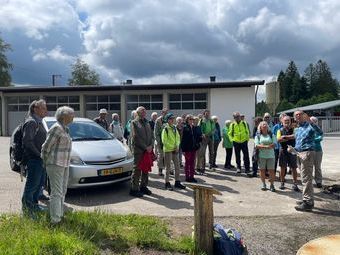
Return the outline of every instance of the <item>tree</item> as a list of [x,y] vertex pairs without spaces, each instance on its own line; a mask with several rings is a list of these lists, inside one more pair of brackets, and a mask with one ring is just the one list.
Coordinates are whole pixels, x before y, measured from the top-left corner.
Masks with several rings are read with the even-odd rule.
[[313,95],[321,95],[327,93],[329,93],[337,97],[338,97],[338,84],[336,80],[332,77],[332,74],[328,65],[325,61],[320,60],[315,64],[316,80],[315,87],[313,91]]
[[94,70],[90,70],[90,69],[89,65],[80,59],[77,59],[75,64],[71,65],[72,69],[72,74],[71,72],[72,77],[68,80],[68,84],[71,86],[78,85],[100,85],[100,79],[99,74],[97,74]]
[[279,82],[280,90],[280,100],[283,100],[284,98],[284,86],[285,72],[284,74],[283,70],[281,70],[278,76],[278,77],[277,81]]
[[290,102],[295,103],[298,99],[298,94],[300,90],[300,75],[294,61],[290,61],[284,75],[284,77],[281,85],[282,89],[282,99],[286,99]]
[[295,108],[295,105],[289,102],[288,101],[287,99],[283,99],[277,107],[276,109],[276,113],[290,109]]
[[11,50],[11,46],[3,41],[3,40],[0,36],[0,86],[10,86],[11,84],[11,79],[10,70],[14,69],[13,68],[12,64],[9,63],[7,58],[5,54],[7,52],[5,51]]
[[256,116],[263,116],[266,112],[270,112],[270,110],[267,104],[263,101],[262,101],[256,104],[256,106],[255,113],[256,111]]

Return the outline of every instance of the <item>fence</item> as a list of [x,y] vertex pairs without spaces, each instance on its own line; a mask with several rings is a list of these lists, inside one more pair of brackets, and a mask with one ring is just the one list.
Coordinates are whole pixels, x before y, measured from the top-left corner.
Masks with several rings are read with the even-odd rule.
[[319,121],[319,124],[322,129],[324,133],[329,133],[340,132],[340,117],[338,116],[331,116],[327,117],[328,116],[324,117],[318,117]]

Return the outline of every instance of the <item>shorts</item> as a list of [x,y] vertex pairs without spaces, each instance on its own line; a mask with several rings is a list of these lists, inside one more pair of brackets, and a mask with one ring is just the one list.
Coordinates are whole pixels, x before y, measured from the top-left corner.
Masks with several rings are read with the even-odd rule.
[[288,165],[291,168],[296,169],[297,167],[297,156],[290,153],[286,151],[282,150],[280,150],[279,157],[279,166],[283,168],[287,168]]
[[275,162],[275,158],[259,158],[258,163],[258,167],[259,169],[263,169],[274,170]]

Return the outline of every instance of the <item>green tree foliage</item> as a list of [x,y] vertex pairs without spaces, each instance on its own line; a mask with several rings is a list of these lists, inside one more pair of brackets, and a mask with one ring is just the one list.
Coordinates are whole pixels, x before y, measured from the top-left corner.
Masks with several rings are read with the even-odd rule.
[[72,69],[72,74],[71,72],[72,77],[68,80],[68,84],[71,86],[80,85],[100,85],[100,79],[99,75],[95,71],[90,69],[89,65],[80,59],[77,59],[75,63],[76,64],[71,65]]
[[[279,109],[285,108],[286,101],[291,103],[297,107],[302,106],[319,103],[320,101],[325,102],[324,99],[334,100],[338,98],[339,86],[339,82],[331,76],[332,74],[328,65],[325,61],[320,60],[315,64],[311,64],[306,68],[302,77],[300,77],[297,67],[293,61],[290,61],[285,72],[280,71],[278,78],[280,85],[280,97],[281,101],[286,100],[283,104],[278,106]],[[328,96],[324,96],[327,92]]]
[[297,67],[294,62],[295,61],[290,61],[286,70],[281,84],[280,83],[282,94],[282,99],[286,99],[290,102],[295,103],[297,100],[299,96],[300,92],[300,84],[299,86],[300,80],[300,75],[298,71]]
[[276,113],[290,109],[295,107],[296,106],[292,103],[290,101],[289,103],[287,99],[283,99],[277,107],[276,109]]
[[5,42],[4,42],[2,38],[0,36],[0,86],[10,86],[11,84],[11,79],[10,70],[12,70],[13,66],[9,63],[5,53],[9,50],[11,50],[11,46]]
[[266,112],[270,112],[270,110],[267,104],[263,101],[260,102],[256,104],[256,110],[255,108],[256,114],[256,116],[263,116]]

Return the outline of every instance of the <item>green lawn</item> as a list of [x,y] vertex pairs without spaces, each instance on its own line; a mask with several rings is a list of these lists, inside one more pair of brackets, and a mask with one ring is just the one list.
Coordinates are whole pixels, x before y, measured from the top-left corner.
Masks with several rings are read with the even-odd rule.
[[34,221],[17,215],[0,215],[0,248],[1,254],[99,254],[104,250],[110,250],[116,254],[126,254],[129,247],[138,247],[142,249],[148,249],[188,253],[192,251],[194,246],[191,238],[187,236],[175,239],[170,236],[168,225],[160,219],[155,217],[134,215],[116,215],[99,212],[75,212],[71,213],[67,213],[62,224],[55,226],[51,226],[47,219],[47,215],[42,215],[39,219]]

